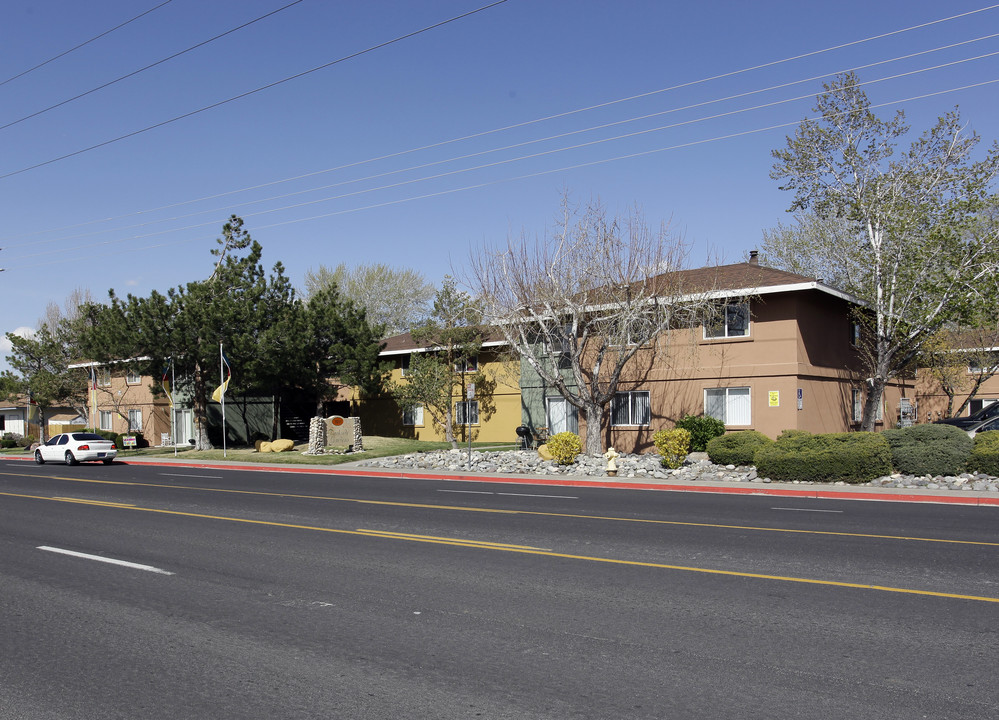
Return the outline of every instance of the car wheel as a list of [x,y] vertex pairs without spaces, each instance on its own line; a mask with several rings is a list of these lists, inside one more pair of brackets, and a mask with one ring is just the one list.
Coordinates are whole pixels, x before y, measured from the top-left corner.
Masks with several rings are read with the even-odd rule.
[[77,465],[78,461],[75,457],[71,451],[67,450],[65,456],[65,461],[67,465]]
[[104,465],[108,465],[112,464],[113,460],[114,459],[103,459],[102,462]]
[[40,451],[37,448],[34,454],[34,459],[37,464],[41,465],[45,462]]

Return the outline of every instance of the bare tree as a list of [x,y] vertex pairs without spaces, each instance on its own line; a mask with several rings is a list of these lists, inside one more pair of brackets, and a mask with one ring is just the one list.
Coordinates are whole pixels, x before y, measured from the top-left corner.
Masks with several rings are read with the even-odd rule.
[[405,332],[424,321],[430,313],[435,293],[434,287],[420,272],[410,269],[397,269],[381,263],[362,265],[350,268],[344,262],[331,269],[321,264],[317,270],[308,270],[305,276],[306,292],[308,297],[331,285],[335,285],[341,294],[365,309],[368,321],[374,326],[384,325],[384,334],[391,335]]
[[554,388],[585,417],[585,451],[590,455],[602,453],[601,430],[605,409],[614,397],[623,371],[641,349],[655,351],[663,362],[673,334],[700,323],[713,306],[704,289],[684,288],[682,271],[688,251],[684,241],[665,223],[653,230],[636,210],[623,219],[608,218],[602,205],[592,203],[579,211],[565,195],[555,230],[538,239],[508,239],[504,247],[472,251],[468,283],[481,301],[485,320],[503,334],[513,353],[523,359],[545,383]]

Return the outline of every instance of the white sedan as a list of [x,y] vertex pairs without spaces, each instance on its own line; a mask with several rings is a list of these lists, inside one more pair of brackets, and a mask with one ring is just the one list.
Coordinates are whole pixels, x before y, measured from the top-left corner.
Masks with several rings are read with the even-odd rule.
[[36,463],[41,464],[45,462],[64,462],[69,465],[75,465],[80,462],[101,460],[104,464],[110,464],[117,455],[117,448],[113,442],[93,433],[81,432],[57,434],[35,450],[34,458]]

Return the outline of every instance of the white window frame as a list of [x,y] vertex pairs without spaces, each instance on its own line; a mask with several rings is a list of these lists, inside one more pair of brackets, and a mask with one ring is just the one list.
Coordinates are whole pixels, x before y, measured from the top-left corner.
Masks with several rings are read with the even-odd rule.
[[411,355],[407,354],[402,356],[400,362],[400,377],[406,377],[410,372]]
[[[984,358],[980,356],[976,357],[974,356],[969,360],[968,369],[968,374],[978,375],[983,373],[994,372],[999,365],[998,363],[988,367],[982,367],[979,361]],[[995,353],[984,353],[995,361],[999,361],[999,354]]]
[[96,382],[99,387],[110,387],[112,383],[111,371],[107,368],[101,368],[96,370]]
[[[734,387],[710,388],[704,389],[704,415],[717,418],[727,426],[745,427],[752,425],[752,390],[750,386],[738,386]],[[722,410],[723,418],[709,412],[713,403],[708,401],[711,394],[722,399]],[[744,409],[745,417],[738,416],[730,417],[737,412]],[[739,407],[744,401],[745,407]],[[738,420],[745,420],[745,422],[735,422]]]
[[[865,400],[863,391],[858,388],[852,388],[851,394],[852,414],[852,423],[859,423],[863,422],[863,409]],[[884,405],[884,395],[882,394],[881,402],[877,409],[875,420],[877,422],[882,422],[884,415],[883,411]]]
[[862,330],[860,322],[853,320],[850,325],[850,342],[852,347],[860,347],[862,336]]
[[474,373],[478,371],[478,356],[476,355],[466,358],[455,361],[455,372],[465,374]]
[[[751,336],[751,319],[749,303],[745,302],[726,303],[721,310],[724,314],[723,321],[716,325],[704,323],[703,328],[703,340],[713,340],[739,338],[747,338]],[[730,311],[735,311],[744,317],[743,332],[737,334],[729,328],[733,325],[730,320]],[[714,330],[721,330],[721,333],[714,334]]]
[[[615,427],[632,426],[648,426],[651,421],[650,391],[628,391],[615,393],[611,407],[611,425]],[[624,411],[627,415],[627,422],[617,422],[617,414],[624,405]]]
[[424,408],[422,404],[418,404],[408,408],[404,408],[402,421],[404,426],[412,426],[416,427],[424,425]]
[[[457,401],[454,406],[454,410],[455,424],[461,426],[479,425],[479,404],[477,400]],[[471,412],[471,418],[467,417],[469,412]]]
[[125,381],[129,385],[136,385],[141,383],[141,374],[131,369],[126,371]]
[[139,408],[131,408],[127,410],[129,426],[131,432],[142,432],[142,410]]
[[111,411],[107,410],[99,410],[98,413],[99,419],[99,430],[112,431],[113,419],[113,415]]

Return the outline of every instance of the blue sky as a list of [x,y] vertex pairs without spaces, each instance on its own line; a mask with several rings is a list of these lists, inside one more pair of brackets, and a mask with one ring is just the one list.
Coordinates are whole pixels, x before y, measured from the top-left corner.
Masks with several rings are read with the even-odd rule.
[[247,27],[77,100],[23,119],[289,4],[290,0],[173,0],[103,37],[19,77],[13,77],[160,4],[164,0],[8,0],[0,24],[0,206],[0,332],[35,326],[49,302],[61,303],[76,288],[143,295],[210,275],[215,239],[228,215],[238,213],[264,249],[265,266],[280,260],[298,287],[310,267],[381,262],[421,271],[433,282],[463,266],[471,248],[544,232],[553,220],[563,188],[581,203],[598,197],[614,215],[638,206],[653,225],[668,219],[690,246],[690,265],[738,261],[760,242],[762,230],[786,220],[790,198],[769,177],[771,153],[808,113],[826,75],[857,67],[866,90],[885,116],[902,107],[917,131],[956,105],[987,146],[996,139],[999,54],[999,9],[982,2],[903,0],[823,2],[698,2],[513,0],[197,114],[55,162],[49,162],[304,72],[489,4],[487,0],[325,2],[304,0]]

